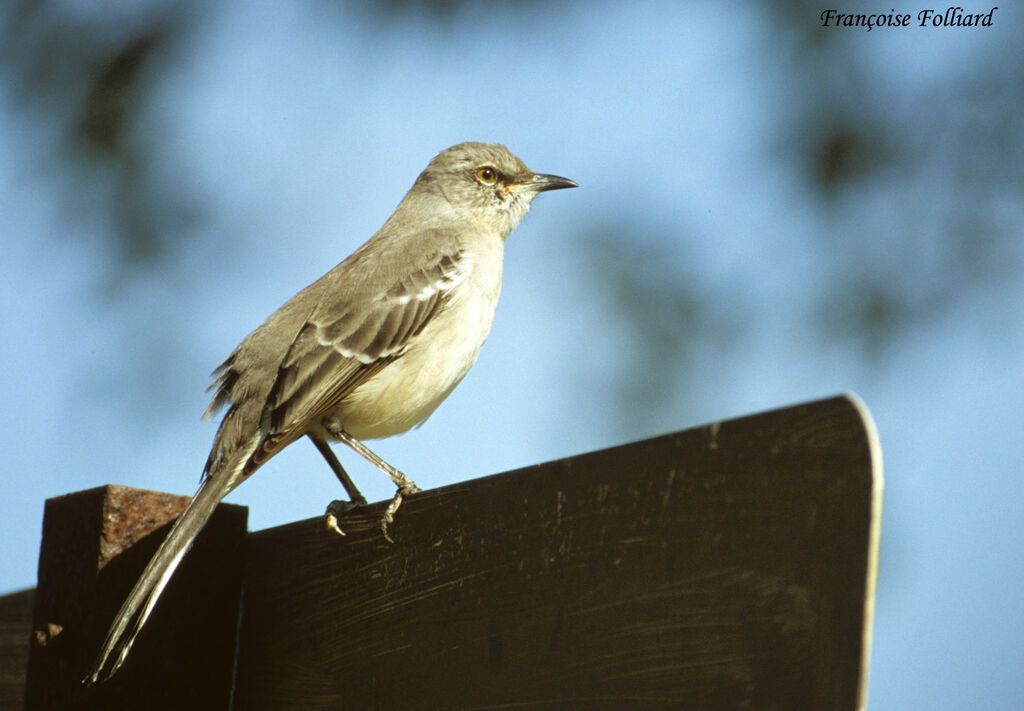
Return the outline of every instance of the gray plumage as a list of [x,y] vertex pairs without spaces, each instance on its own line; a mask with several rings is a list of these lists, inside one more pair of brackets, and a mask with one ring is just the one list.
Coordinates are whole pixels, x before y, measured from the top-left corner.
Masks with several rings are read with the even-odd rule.
[[205,467],[203,483],[119,611],[87,683],[110,677],[119,669],[168,580],[220,500],[276,453],[299,438],[309,436],[323,452],[326,440],[345,441],[391,476],[399,488],[388,515],[398,507],[402,494],[417,491],[412,481],[365,449],[359,441],[402,433],[426,420],[468,372],[489,332],[500,292],[504,242],[540,191],[577,186],[565,178],[534,173],[502,145],[463,142],[442,152],[431,161],[382,228],[342,263],[289,300],[244,340],[214,373],[213,397],[204,419],[227,406]]

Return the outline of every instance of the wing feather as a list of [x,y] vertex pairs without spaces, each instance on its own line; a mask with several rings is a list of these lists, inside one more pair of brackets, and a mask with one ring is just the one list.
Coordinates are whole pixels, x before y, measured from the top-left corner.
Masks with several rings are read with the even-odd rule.
[[310,422],[317,422],[332,411],[357,387],[403,354],[411,342],[448,302],[453,288],[466,275],[462,251],[449,254],[438,254],[423,267],[402,276],[368,303],[335,302],[321,305],[302,328],[282,362],[265,408],[267,440],[275,439],[283,442],[274,452],[304,433]]
[[440,245],[413,269],[395,270],[408,262],[398,255],[406,250],[404,242],[372,239],[336,268],[292,298],[246,338],[214,373],[213,397],[204,419],[223,406],[230,406],[218,429],[203,475],[208,476],[230,464],[234,456],[246,456],[246,462],[239,470],[238,482],[333,411],[358,387],[404,354],[411,342],[450,301],[453,289],[471,269],[464,252],[448,236],[425,233],[421,239]]

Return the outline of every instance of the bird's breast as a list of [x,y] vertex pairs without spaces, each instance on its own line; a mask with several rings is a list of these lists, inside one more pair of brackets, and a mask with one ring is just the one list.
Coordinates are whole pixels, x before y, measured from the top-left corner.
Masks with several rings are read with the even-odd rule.
[[350,394],[334,413],[340,420],[345,430],[357,439],[372,439],[386,437],[405,432],[426,420],[465,376],[475,361],[491,329],[501,287],[502,257],[499,244],[497,255],[492,251],[470,256],[464,278],[456,285],[448,302],[416,337],[403,354]]

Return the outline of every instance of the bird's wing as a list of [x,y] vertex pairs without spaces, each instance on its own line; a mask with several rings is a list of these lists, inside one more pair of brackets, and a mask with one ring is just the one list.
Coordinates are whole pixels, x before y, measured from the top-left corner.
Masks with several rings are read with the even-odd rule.
[[316,422],[332,411],[361,384],[402,356],[414,338],[450,300],[453,287],[465,277],[467,266],[462,250],[447,250],[431,254],[412,269],[388,279],[379,279],[373,290],[326,290],[324,298],[299,331],[281,363],[263,411],[264,441],[253,454],[246,469],[252,471],[287,444],[303,435],[311,422]]

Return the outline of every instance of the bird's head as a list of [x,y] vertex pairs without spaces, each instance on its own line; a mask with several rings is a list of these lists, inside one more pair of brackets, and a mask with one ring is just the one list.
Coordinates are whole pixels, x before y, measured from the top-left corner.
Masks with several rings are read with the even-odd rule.
[[417,180],[417,185],[426,184],[438,189],[464,219],[499,233],[503,239],[514,229],[526,214],[534,197],[543,191],[577,187],[574,181],[555,175],[535,173],[503,145],[468,142],[453,146],[437,155]]

